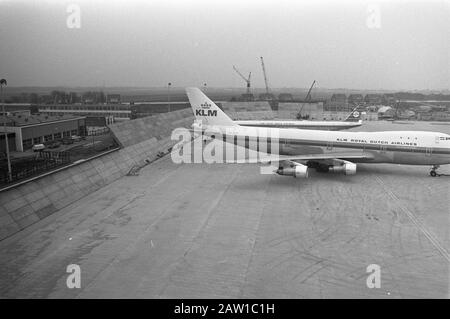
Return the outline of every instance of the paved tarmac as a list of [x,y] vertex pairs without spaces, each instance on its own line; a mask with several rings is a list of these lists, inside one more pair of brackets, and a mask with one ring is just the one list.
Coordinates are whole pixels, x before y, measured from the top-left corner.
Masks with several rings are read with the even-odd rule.
[[[376,164],[358,164],[358,173],[352,176],[311,172],[309,179],[259,174],[259,165],[193,164],[174,164],[168,156],[142,169],[139,176],[126,176],[78,201],[0,243],[0,297],[5,298],[450,298],[450,221],[449,176],[430,178],[428,167]],[[68,289],[66,266],[77,263],[81,268],[81,288]],[[381,287],[369,289],[366,284],[367,268],[371,263],[381,266]],[[450,167],[441,167],[440,172],[450,174]],[[443,126],[431,126],[433,130],[445,131]],[[399,123],[396,129],[410,129]]]

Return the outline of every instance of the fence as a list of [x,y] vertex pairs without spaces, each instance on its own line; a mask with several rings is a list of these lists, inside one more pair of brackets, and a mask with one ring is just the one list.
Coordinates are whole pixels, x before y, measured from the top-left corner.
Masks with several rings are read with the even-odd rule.
[[0,184],[7,184],[21,180],[50,170],[70,163],[70,156],[69,152],[59,152],[45,151],[41,151],[33,158],[28,158],[14,161],[11,163],[12,181],[8,181],[8,171],[6,165],[0,165]]

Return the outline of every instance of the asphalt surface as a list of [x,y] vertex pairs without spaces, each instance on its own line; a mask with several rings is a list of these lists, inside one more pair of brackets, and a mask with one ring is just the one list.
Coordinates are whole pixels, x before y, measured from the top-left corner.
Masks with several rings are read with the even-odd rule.
[[[141,169],[139,176],[126,176],[7,239],[0,242],[0,297],[7,298],[409,298],[450,298],[450,220],[449,177],[429,177],[429,167],[376,164],[358,164],[358,174],[351,176],[311,172],[309,179],[260,174],[258,165],[196,164],[176,164],[167,156]],[[81,267],[81,288],[68,289],[66,282],[69,275],[65,270],[72,263]],[[381,288],[367,288],[367,266],[377,264],[381,269]],[[446,132],[449,128],[430,126],[433,130]],[[369,123],[366,129],[371,130],[372,126],[394,125]],[[450,167],[441,167],[440,173],[450,173]],[[410,129],[399,123],[395,129]]]

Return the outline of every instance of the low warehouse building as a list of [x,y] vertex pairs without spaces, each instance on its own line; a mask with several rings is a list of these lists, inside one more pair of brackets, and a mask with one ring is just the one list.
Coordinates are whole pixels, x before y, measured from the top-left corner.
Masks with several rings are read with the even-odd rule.
[[[31,149],[33,145],[60,139],[74,135],[79,135],[84,136],[86,131],[85,117],[65,115],[61,116],[35,115],[28,116],[16,115],[14,116],[0,117],[0,123],[5,122],[6,126],[5,128],[7,133],[15,133],[15,149],[20,152]],[[3,126],[0,126],[0,133],[5,133]]]

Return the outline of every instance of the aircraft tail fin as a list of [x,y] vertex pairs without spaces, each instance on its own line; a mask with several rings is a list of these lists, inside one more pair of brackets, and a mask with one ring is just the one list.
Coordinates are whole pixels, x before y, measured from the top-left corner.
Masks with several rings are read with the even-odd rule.
[[354,108],[345,120],[345,122],[357,122],[361,120],[361,112],[357,111],[358,107],[358,106]]
[[227,115],[211,100],[198,88],[192,87],[194,88],[186,88],[186,92],[193,111],[195,117],[197,121],[200,121],[204,124],[210,125],[233,126],[238,125]]

